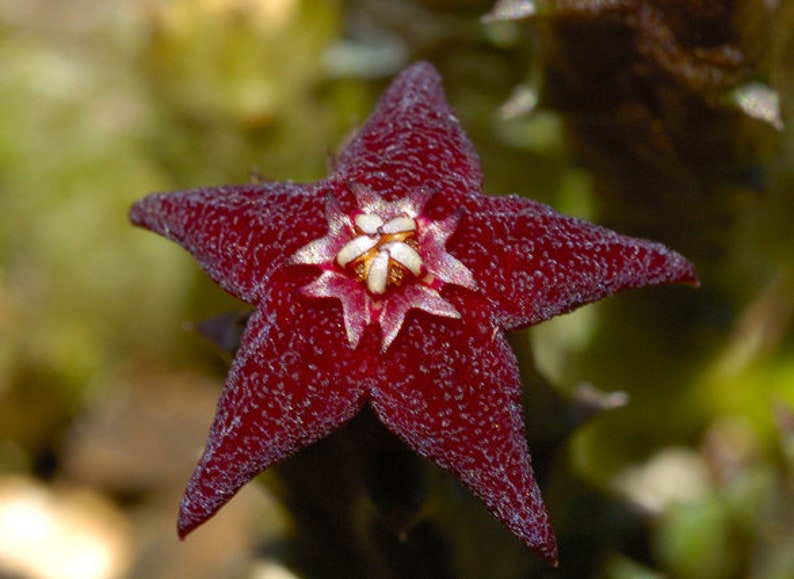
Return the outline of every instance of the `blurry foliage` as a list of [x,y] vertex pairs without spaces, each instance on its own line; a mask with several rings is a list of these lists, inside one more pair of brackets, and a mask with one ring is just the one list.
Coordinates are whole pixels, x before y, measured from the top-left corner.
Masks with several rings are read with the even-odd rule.
[[[127,226],[127,206],[147,192],[268,178],[308,180],[324,176],[326,157],[368,111],[389,77],[410,60],[428,58],[441,70],[450,99],[482,157],[488,192],[518,192],[624,231],[661,240],[696,261],[702,289],[657,288],[615,298],[513,336],[526,380],[530,443],[562,549],[559,570],[545,568],[444,475],[419,464],[416,479],[407,478],[410,528],[461,577],[788,577],[794,574],[794,261],[791,230],[794,207],[794,133],[790,130],[794,76],[794,1],[624,0],[504,0],[486,25],[479,19],[497,4],[489,1],[100,0],[0,2],[0,474],[35,477],[104,494],[135,529],[121,575],[144,576],[249,576],[267,557],[299,553],[292,561],[311,567],[298,542],[282,543],[292,532],[272,505],[218,518],[181,546],[169,527],[181,486],[187,477],[226,367],[222,359],[182,328],[189,322],[241,307],[213,286],[180,249]],[[330,485],[360,471],[321,458],[351,447],[350,437],[367,428],[366,417],[279,473],[265,477],[289,505],[307,498],[294,490],[306,471]],[[383,559],[403,548],[379,527],[378,500],[384,481],[365,480],[342,497],[357,528],[348,544],[382,549]],[[589,421],[580,384],[587,382],[604,391],[628,392],[629,402]],[[328,504],[298,515],[294,529],[306,529]],[[189,398],[170,423],[169,413],[148,412]],[[197,371],[213,377],[209,385],[196,379]],[[186,460],[183,471],[172,466],[178,455]],[[110,436],[117,422],[124,435]]]

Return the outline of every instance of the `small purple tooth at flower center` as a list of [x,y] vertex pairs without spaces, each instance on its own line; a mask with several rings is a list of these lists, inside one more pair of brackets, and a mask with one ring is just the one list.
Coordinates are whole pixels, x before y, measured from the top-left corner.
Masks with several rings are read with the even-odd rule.
[[418,276],[422,273],[422,261],[416,236],[417,224],[415,220],[406,216],[394,218],[385,223],[378,214],[360,214],[355,219],[355,229],[357,236],[343,246],[335,259],[340,266],[351,271],[358,281],[365,283],[371,294],[382,295],[390,285],[400,287],[407,273]]

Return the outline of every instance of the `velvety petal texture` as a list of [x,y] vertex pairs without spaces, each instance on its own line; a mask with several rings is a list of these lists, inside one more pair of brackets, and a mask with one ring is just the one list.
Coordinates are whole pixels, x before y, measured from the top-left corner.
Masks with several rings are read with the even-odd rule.
[[466,224],[448,246],[476,274],[476,278],[492,305],[497,324],[506,329],[517,329],[535,324],[578,307],[628,289],[668,283],[697,283],[694,267],[688,260],[661,244],[626,236],[579,219],[561,215],[548,206],[517,196],[505,197],[483,197],[467,207]]
[[345,150],[340,155],[336,176],[345,181],[363,183],[389,199],[402,197],[409,189],[423,188],[443,193],[447,202],[453,204],[466,196],[482,192],[482,177],[479,159],[473,146],[461,128],[457,118],[447,102],[438,73],[429,63],[420,62],[405,70],[391,85],[380,100],[378,107]]
[[[386,375],[394,377],[392,382],[374,388],[371,394],[371,404],[383,423],[419,454],[432,460],[459,478],[491,511],[503,523],[529,546],[551,562],[556,561],[556,544],[532,469],[523,425],[521,405],[521,385],[515,356],[501,331],[492,331],[486,318],[477,319],[477,310],[469,309],[463,324],[446,322],[439,318],[426,317],[421,324],[409,325],[403,341],[385,364]],[[416,356],[416,350],[422,350],[423,356]]]
[[482,195],[479,159],[445,99],[438,73],[427,63],[417,63],[402,73],[385,93],[375,111],[339,155],[333,175],[315,184],[274,183],[232,186],[150,196],[133,205],[131,221],[173,240],[191,252],[211,277],[228,292],[256,306],[227,379],[203,455],[187,487],[178,519],[180,537],[206,521],[254,476],[331,432],[369,403],[384,425],[414,450],[456,476],[507,528],[549,562],[556,563],[556,544],[532,466],[523,426],[520,379],[516,360],[503,331],[525,327],[623,290],[664,283],[697,283],[692,264],[660,244],[628,237],[558,213],[546,206],[517,196],[499,198]]
[[193,254],[204,269],[216,283],[231,294],[248,303],[255,303],[267,279],[296,249],[325,231],[328,222],[323,218],[325,192],[318,192],[316,188],[288,183],[266,183],[248,185],[207,188],[181,192],[153,194],[134,204],[130,212],[130,219],[134,224],[154,231],[176,242]]
[[[290,296],[297,288],[288,283],[276,285],[266,297],[262,307],[252,315],[242,339],[242,345],[231,367],[204,453],[188,485],[180,507],[178,530],[181,538],[215,513],[246,483],[265,469],[331,432],[342,422],[353,417],[363,404],[364,383],[357,375],[360,370],[356,354],[339,339],[340,323],[338,313],[319,308],[307,308]],[[314,329],[310,334],[292,330],[295,325]]]

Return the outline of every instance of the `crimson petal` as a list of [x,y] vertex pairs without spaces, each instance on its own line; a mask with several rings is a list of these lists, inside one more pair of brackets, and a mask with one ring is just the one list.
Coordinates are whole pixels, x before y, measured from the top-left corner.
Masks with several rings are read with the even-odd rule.
[[319,187],[287,183],[267,183],[265,184],[229,186],[150,195],[134,204],[130,212],[130,218],[133,223],[158,233],[178,243],[196,257],[202,267],[219,286],[247,303],[256,303],[263,292],[263,284],[293,251],[325,232],[328,223],[323,217],[325,193],[321,193]]
[[473,273],[481,289],[493,306],[495,319],[501,327],[511,330],[529,326],[624,290],[668,283],[698,284],[693,265],[682,256],[659,243],[626,236],[582,220],[562,215],[543,204],[516,196],[506,197],[484,197],[467,205],[466,227],[460,227],[447,246]]
[[390,200],[404,196],[407,191],[420,188],[442,193],[453,207],[457,198],[481,191],[482,177],[479,159],[472,144],[462,130],[456,117],[446,100],[438,72],[429,63],[421,62],[411,66],[396,78],[381,98],[374,112],[339,157],[336,175],[343,181],[364,184]]
[[521,406],[521,385],[516,358],[502,332],[490,330],[486,313],[476,314],[476,303],[470,299],[463,311],[473,312],[481,318],[476,320],[464,314],[465,326],[457,321],[446,321],[418,312],[415,317],[422,318],[421,325],[409,323],[405,336],[401,336],[384,368],[392,382],[372,389],[371,406],[385,425],[419,454],[430,459],[460,479],[503,524],[548,561],[556,565],[556,543],[532,468],[524,431]]
[[[324,308],[305,308],[291,290],[274,293],[277,297],[255,312],[249,322],[220,400],[204,453],[187,486],[181,505],[178,526],[179,535],[183,537],[210,517],[236,494],[239,489],[262,471],[329,433],[356,414],[363,403],[363,381],[354,377],[360,365],[345,342],[339,339],[339,314]],[[313,327],[312,336],[293,329],[293,324],[301,328]]]

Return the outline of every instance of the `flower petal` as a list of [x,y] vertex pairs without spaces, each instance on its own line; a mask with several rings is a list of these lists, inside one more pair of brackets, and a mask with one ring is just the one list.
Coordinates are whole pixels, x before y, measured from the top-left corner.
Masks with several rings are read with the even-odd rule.
[[266,183],[191,190],[182,192],[153,194],[134,204],[130,212],[131,221],[177,242],[195,256],[204,270],[225,290],[248,303],[256,303],[261,295],[264,282],[293,252],[308,242],[326,233],[329,222],[323,218],[325,194],[321,192],[321,187],[284,183]]
[[337,305],[332,308],[307,308],[295,299],[293,287],[276,299],[268,300],[267,307],[257,309],[250,321],[242,340],[243,345],[233,364],[217,410],[204,453],[186,489],[181,505],[178,525],[179,535],[183,537],[214,514],[246,483],[267,468],[326,435],[356,414],[362,405],[363,395],[362,381],[355,374],[361,365],[345,342],[339,338],[341,324]]
[[488,508],[505,525],[529,546],[550,562],[556,563],[556,544],[531,466],[530,457],[524,435],[520,402],[521,387],[516,359],[502,333],[489,330],[485,319],[452,321],[426,316],[420,324],[410,324],[392,345],[393,350],[383,367],[392,383],[372,389],[371,405],[386,426],[422,456],[429,458],[459,478]]
[[480,201],[469,205],[464,216],[465,226],[461,225],[448,243],[448,247],[473,273],[478,284],[493,305],[498,323],[505,329],[515,329],[528,326],[627,289],[671,283],[698,284],[694,266],[682,256],[661,244],[623,235],[575,218],[562,215],[545,205],[516,196],[506,197],[482,197]]
[[407,69],[395,79],[381,99],[375,111],[340,156],[336,175],[345,181],[364,184],[378,192],[389,200],[403,196],[408,189],[425,188],[443,193],[454,206],[456,198],[481,190],[482,178],[479,160],[473,146],[462,130],[455,115],[446,100],[439,75],[429,63],[420,62]]

